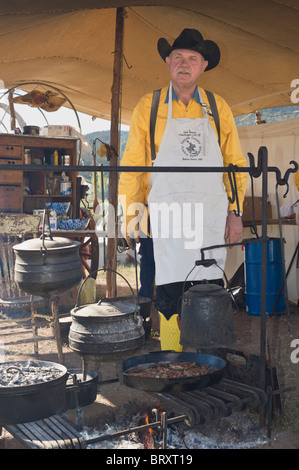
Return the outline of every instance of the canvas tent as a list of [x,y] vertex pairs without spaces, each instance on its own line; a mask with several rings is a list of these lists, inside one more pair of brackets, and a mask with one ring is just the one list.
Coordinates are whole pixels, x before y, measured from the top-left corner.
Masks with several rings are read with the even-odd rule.
[[[122,2],[118,0],[51,0],[28,1],[16,0],[9,2],[0,0],[0,42],[1,46],[0,79],[6,88],[22,86],[22,82],[39,81],[59,88],[66,94],[78,111],[109,119],[111,110],[111,90],[113,66],[116,8],[125,6],[124,37],[124,50],[121,119],[124,123],[129,123],[132,111],[138,100],[143,94],[167,83],[168,75],[165,64],[159,56],[156,49],[157,40],[161,37],[167,38],[171,43],[184,27],[198,28],[205,38],[218,42],[222,53],[220,65],[214,70],[206,73],[202,78],[203,86],[223,96],[232,108],[234,115],[246,114],[257,109],[292,105],[291,94],[294,89],[291,85],[292,81],[299,78],[298,22],[299,12],[296,0],[282,0],[278,2],[271,0],[211,0],[207,3],[200,0],[163,0],[147,2],[140,0]],[[23,86],[28,91],[36,86]]]

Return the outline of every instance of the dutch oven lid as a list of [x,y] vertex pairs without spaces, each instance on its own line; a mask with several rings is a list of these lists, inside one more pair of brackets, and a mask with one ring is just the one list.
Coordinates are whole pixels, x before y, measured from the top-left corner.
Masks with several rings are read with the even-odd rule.
[[110,317],[116,318],[117,317],[121,317],[135,312],[135,305],[133,304],[112,300],[106,299],[102,299],[97,303],[91,304],[87,304],[79,307],[75,307],[71,312],[72,316],[75,318],[83,318],[104,319]]
[[225,292],[225,290],[222,286],[215,284],[208,283],[204,283],[202,284],[198,284],[193,286],[184,294],[185,296],[189,294],[191,296],[203,296],[210,295],[208,296],[218,295],[221,293]]
[[42,248],[46,248],[48,250],[60,250],[68,248],[74,248],[80,245],[80,242],[73,240],[65,238],[60,237],[46,238],[43,241],[41,237],[39,238],[34,238],[23,242],[14,246],[13,248],[16,252],[21,251],[21,252],[26,251],[30,252],[34,251],[34,252],[38,251],[39,252]]

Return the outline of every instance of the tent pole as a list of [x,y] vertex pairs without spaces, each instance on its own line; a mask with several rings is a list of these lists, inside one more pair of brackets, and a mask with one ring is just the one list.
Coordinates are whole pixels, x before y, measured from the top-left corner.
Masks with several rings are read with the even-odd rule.
[[[123,50],[124,20],[125,8],[117,8],[116,17],[115,42],[113,77],[111,105],[111,121],[110,144],[117,152],[111,152],[110,166],[115,166],[119,165],[119,121],[121,102],[122,74]],[[114,237],[109,235],[107,245],[107,268],[109,269],[106,274],[106,280],[107,284],[106,293],[107,298],[112,298],[116,297],[116,263],[117,253],[118,231],[118,222],[117,218],[118,214],[118,172],[110,172],[109,177],[109,207],[113,208],[108,217],[108,225],[113,231],[108,230],[108,233],[114,234]]]

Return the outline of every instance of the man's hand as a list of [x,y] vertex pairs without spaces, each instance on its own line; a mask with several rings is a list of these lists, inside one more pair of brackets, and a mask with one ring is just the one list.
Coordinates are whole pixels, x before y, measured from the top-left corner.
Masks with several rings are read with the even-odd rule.
[[243,229],[242,218],[239,216],[237,216],[233,213],[229,213],[227,217],[226,223],[225,234],[225,239],[228,239],[228,243],[235,243],[239,242],[242,238],[243,233]]
[[136,243],[139,243],[140,242],[140,238],[139,236],[135,238],[130,238],[132,237],[128,236],[126,237],[126,241],[130,249],[135,250]]
[[138,244],[140,241],[139,231],[129,230],[129,229],[125,222],[122,219],[121,226],[121,233],[125,239],[127,244],[130,249],[134,250],[137,242]]

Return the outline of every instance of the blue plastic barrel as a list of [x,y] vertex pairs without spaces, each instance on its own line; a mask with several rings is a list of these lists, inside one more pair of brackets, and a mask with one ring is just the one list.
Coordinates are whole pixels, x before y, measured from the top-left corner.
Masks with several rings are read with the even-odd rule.
[[[245,244],[245,282],[246,304],[246,311],[251,315],[261,316],[261,281],[262,241]],[[278,238],[269,238],[267,241],[267,272],[266,295],[266,314],[271,314],[275,304],[284,279],[283,272],[283,264],[281,252],[281,240]],[[285,311],[285,296],[283,290],[280,296],[279,300],[273,313],[281,313]]]

